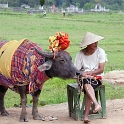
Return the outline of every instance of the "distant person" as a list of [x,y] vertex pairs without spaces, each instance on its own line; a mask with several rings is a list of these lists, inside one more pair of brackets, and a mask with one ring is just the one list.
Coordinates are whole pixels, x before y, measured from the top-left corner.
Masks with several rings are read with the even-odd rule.
[[104,71],[105,62],[107,61],[106,53],[105,52],[102,48],[98,47],[98,41],[99,41],[105,38],[101,37],[103,36],[99,36],[90,32],[87,32],[83,39],[83,40],[80,46],[82,48],[76,55],[74,64],[76,68],[82,71],[82,74],[84,78],[83,80],[83,84],[84,92],[86,96],[85,105],[84,122],[85,123],[91,122],[90,121],[88,118],[89,113],[90,109],[92,103],[94,103],[95,109],[94,107],[93,113],[97,113],[98,111],[102,109],[100,104],[97,101],[95,95],[94,89],[98,87],[98,86],[102,84],[101,81],[101,79],[95,79],[91,77],[95,76],[99,76],[99,77],[103,75]]
[[31,10],[30,10],[26,12],[29,14],[32,14]]
[[46,17],[46,11],[43,11],[43,16]]
[[65,17],[65,11],[63,11],[63,17]]

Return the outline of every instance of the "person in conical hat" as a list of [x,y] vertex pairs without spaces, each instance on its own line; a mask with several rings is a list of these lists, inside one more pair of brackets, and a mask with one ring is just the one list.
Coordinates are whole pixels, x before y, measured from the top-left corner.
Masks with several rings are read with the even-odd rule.
[[98,47],[98,42],[104,39],[104,37],[94,34],[90,32],[87,32],[84,37],[80,45],[81,50],[77,53],[75,59],[74,64],[77,69],[82,71],[83,80],[83,84],[84,92],[86,96],[85,105],[84,122],[85,123],[91,122],[90,121],[88,118],[89,113],[90,109],[92,103],[94,103],[95,107],[93,112],[95,113],[102,109],[100,104],[97,101],[95,96],[94,89],[98,87],[101,83],[102,75],[104,74],[104,70],[105,62],[107,61],[107,57],[105,52],[102,48]]
[[80,45],[80,47],[84,47],[91,44],[99,41],[104,39],[104,37],[94,34],[90,32],[87,32],[84,37]]

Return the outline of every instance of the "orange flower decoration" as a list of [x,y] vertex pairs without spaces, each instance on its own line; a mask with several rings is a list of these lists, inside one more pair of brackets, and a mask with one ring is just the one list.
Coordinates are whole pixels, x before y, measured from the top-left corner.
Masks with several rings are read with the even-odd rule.
[[[57,32],[55,36],[50,36],[49,38],[49,42],[50,44],[49,49],[55,53],[59,50],[64,50],[68,48],[70,44],[70,40],[68,38],[68,34],[63,32]],[[54,57],[55,59],[55,56]]]
[[59,41],[59,45],[61,50],[64,50],[68,48],[70,44],[70,42],[68,38],[68,34],[66,33],[61,32],[57,32],[56,35],[56,37]]

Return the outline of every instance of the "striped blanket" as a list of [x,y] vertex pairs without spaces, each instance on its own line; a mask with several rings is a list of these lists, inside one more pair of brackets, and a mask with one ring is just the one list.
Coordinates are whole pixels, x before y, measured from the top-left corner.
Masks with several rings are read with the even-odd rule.
[[[26,85],[27,87],[27,93],[31,93],[29,94],[33,95],[33,93],[39,89],[42,89],[42,87],[45,81],[45,77],[46,77],[44,72],[40,72],[37,68],[39,65],[43,64],[45,59],[34,50],[34,46],[35,47],[40,50],[42,50],[38,45],[32,42],[27,39],[24,39],[18,46],[14,52],[12,56],[10,61],[11,65],[11,68],[9,69],[8,70],[10,74],[10,77],[6,76],[5,73],[0,72],[0,84],[5,86],[16,92],[18,92],[17,90],[17,86],[21,86]],[[7,47],[4,51],[0,51],[0,61],[4,61],[2,62],[6,61],[3,59],[1,60],[1,58],[6,58],[8,57],[9,53],[8,54],[4,54],[7,52]],[[2,49],[7,42],[3,41],[4,42],[0,42],[0,49]],[[0,67],[0,71],[1,69],[3,67]],[[7,55],[4,57],[2,56]],[[11,45],[8,46],[11,47]],[[8,50],[9,52],[11,51],[9,50]]]

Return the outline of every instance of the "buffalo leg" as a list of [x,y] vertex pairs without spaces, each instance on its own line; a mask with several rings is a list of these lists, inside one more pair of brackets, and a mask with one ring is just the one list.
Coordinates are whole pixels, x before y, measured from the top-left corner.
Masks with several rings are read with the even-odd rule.
[[8,88],[4,87],[5,86],[0,85],[0,111],[2,116],[6,116],[10,114],[5,110],[4,103],[4,97],[6,92]]
[[38,100],[41,90],[39,90],[35,92],[33,96],[33,106],[32,111],[33,119],[37,120],[41,120],[42,119],[40,115],[38,114],[38,110],[37,106],[38,104]]
[[28,122],[28,119],[26,109],[27,98],[26,93],[26,86],[19,86],[18,89],[21,99],[22,111],[21,109],[20,121],[23,122],[21,121],[25,122]]

